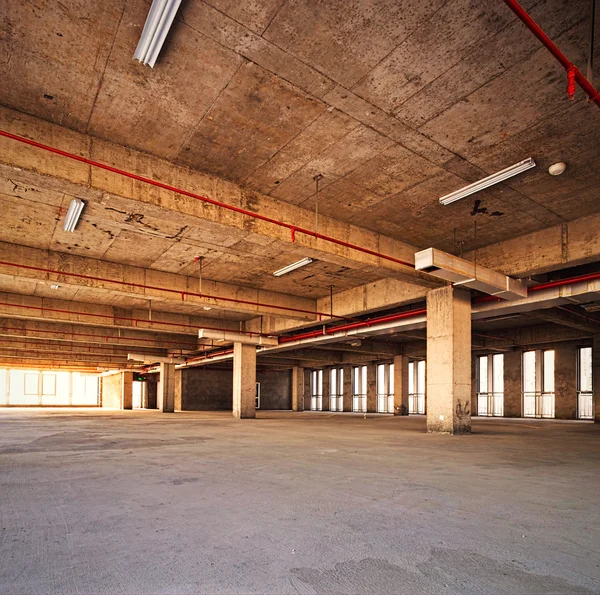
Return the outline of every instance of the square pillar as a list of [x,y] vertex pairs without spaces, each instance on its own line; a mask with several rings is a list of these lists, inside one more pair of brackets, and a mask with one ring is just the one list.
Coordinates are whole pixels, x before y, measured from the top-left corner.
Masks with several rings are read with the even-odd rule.
[[600,335],[596,335],[593,337],[592,358],[592,372],[593,394],[593,402],[594,420],[596,423],[600,423]]
[[367,413],[373,413],[377,412],[377,363],[371,363],[367,365]]
[[246,345],[235,341],[234,346],[233,371],[233,417],[238,419],[243,418],[255,418],[256,376],[256,347],[252,345]]
[[352,412],[352,388],[353,366],[344,366],[343,369],[343,412]]
[[304,411],[304,402],[305,380],[305,372],[304,368],[298,367],[294,367],[292,370],[292,411]]
[[555,347],[555,419],[577,419],[577,393],[578,349],[577,345],[570,343],[558,343]]
[[309,412],[311,409],[311,370],[304,368],[304,390],[303,394],[304,410]]
[[176,376],[175,363],[160,363],[159,374],[159,389],[157,395],[157,405],[159,410],[163,412],[174,412],[175,396],[175,384]]
[[504,354],[504,417],[522,417],[522,361],[523,357],[521,349],[513,351],[509,351]]
[[471,300],[469,291],[449,286],[427,292],[427,432],[458,434],[471,433]]
[[121,401],[122,409],[127,410],[133,409],[133,372],[121,372]]
[[394,415],[401,415],[409,416],[408,388],[409,360],[406,356],[401,355],[394,357],[394,376],[393,380],[394,398]]
[[331,372],[330,368],[323,368],[322,400],[322,411],[330,411],[330,400],[331,388],[330,384],[331,376]]
[[182,411],[183,395],[183,369],[175,369],[174,406],[174,411]]

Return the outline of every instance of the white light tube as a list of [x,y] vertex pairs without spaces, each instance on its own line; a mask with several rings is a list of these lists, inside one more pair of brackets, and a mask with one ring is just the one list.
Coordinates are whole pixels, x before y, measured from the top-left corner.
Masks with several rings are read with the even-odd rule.
[[153,0],[152,4],[133,58],[153,68],[171,27],[176,14],[182,0]]
[[69,232],[73,232],[78,222],[83,209],[85,205],[84,201],[76,198],[71,201],[65,219],[63,227],[64,231]]
[[442,205],[447,205],[466,197],[523,172],[536,166],[535,162],[531,157],[507,168],[453,192],[440,198],[439,201]]
[[274,272],[273,275],[277,277],[287,274],[297,269],[305,266],[313,262],[313,259],[307,257],[284,267]]

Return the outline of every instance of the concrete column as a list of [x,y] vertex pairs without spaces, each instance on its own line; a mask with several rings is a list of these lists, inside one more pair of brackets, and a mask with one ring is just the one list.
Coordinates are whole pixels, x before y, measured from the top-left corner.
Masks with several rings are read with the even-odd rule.
[[593,393],[593,400],[594,420],[596,423],[600,423],[600,335],[596,335],[593,337],[592,358],[592,371]]
[[181,369],[177,370],[176,368],[175,372],[174,395],[174,411],[182,411],[183,401],[183,370]]
[[133,372],[121,372],[121,399],[122,409],[126,409],[130,410],[133,409]]
[[367,365],[367,412],[372,413],[377,412],[377,363],[371,363]]
[[157,405],[159,410],[163,412],[174,412],[175,394],[175,364],[169,363],[160,363],[159,374],[160,379],[159,384],[159,389],[157,395]]
[[233,417],[238,418],[255,418],[256,379],[256,347],[252,345],[247,345],[237,342],[234,345],[233,372]]
[[427,431],[455,434],[471,433],[471,301],[469,292],[452,286],[447,286],[427,292]]
[[146,409],[148,409],[148,404],[149,400],[148,395],[148,383],[146,382],[142,382],[141,385],[141,408]]
[[576,344],[562,342],[555,345],[555,419],[577,419],[577,376],[578,366],[577,362],[578,354],[578,348]]
[[505,352],[504,357],[504,417],[522,417],[522,360],[523,356],[521,350]]
[[330,381],[330,368],[325,368],[322,370],[323,374],[322,395],[322,411],[330,411],[330,394],[331,390]]
[[478,358],[472,355],[471,360],[471,415],[474,416],[478,415],[477,388],[477,370]]
[[304,389],[303,393],[304,411],[311,411],[311,369],[304,369]]
[[305,372],[304,368],[298,367],[294,367],[292,370],[292,411],[296,412],[299,411],[304,411]]
[[408,357],[400,355],[394,357],[394,376],[393,380],[394,396],[394,415],[408,415],[408,369],[409,361]]
[[352,412],[352,384],[353,366],[344,366],[343,369],[343,412]]

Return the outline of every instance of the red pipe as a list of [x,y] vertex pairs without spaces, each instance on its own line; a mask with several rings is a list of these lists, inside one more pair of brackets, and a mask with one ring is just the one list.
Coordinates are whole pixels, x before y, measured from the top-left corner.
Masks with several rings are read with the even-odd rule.
[[77,155],[1,130],[0,135],[22,143],[60,155],[67,158],[123,176],[188,197],[247,216],[288,229],[291,233],[292,241],[294,241],[295,234],[299,233],[338,245],[412,268],[414,268],[414,264],[341,240],[265,216],[249,210],[225,203],[154,180]]
[[329,313],[275,305],[256,301],[244,300],[233,298],[215,296],[207,294],[185,291],[175,289],[110,279],[99,277],[32,266],[4,261],[0,261],[0,265],[46,273],[78,278],[95,281],[145,289],[168,292],[183,296],[191,296],[218,300],[243,304],[255,306],[259,306],[300,313],[304,313],[341,319],[348,320],[348,318],[339,316],[333,316]]
[[516,0],[503,0],[507,5],[541,42],[579,85],[587,95],[590,100],[600,107],[600,93],[595,88],[579,70],[561,51]]
[[360,328],[369,327],[374,325],[418,316],[426,313],[426,308],[423,308],[415,310],[407,311],[366,320],[319,330],[305,333],[290,337],[279,337],[279,343],[285,343],[298,340],[320,336],[327,334],[334,334],[338,332]]
[[[23,342],[29,344],[23,349],[31,350],[29,349],[48,347],[63,347],[67,346],[71,348],[75,347],[83,352],[90,352],[93,348],[94,350],[113,351],[117,351],[129,353],[133,350],[128,346],[114,346],[110,347],[106,346],[98,345],[89,346],[85,347],[80,343],[69,341],[62,341],[54,339],[42,339],[30,337],[24,337],[16,339],[11,339],[4,337],[0,343],[0,349],[3,349],[3,344],[14,343],[19,343]],[[42,341],[54,341],[58,343],[57,345],[48,345],[40,342]],[[162,352],[173,351],[172,349],[162,348],[152,348],[162,351]]]
[[[200,330],[201,328],[219,331],[233,332],[231,329],[204,326],[200,327],[195,325],[154,320],[139,319],[127,317],[81,312],[69,310],[50,308],[42,306],[31,306],[19,304],[6,303],[0,302],[0,306],[28,309],[39,310],[43,312],[51,312],[71,314],[76,314],[82,316],[96,317],[114,320],[123,320],[133,322],[137,326],[138,322],[150,324],[160,324],[169,326],[189,328]],[[236,332],[253,336],[266,336],[270,337],[278,335],[272,334],[265,335],[259,332],[245,331],[241,330]],[[65,322],[71,324],[75,324],[71,321],[58,320],[57,322]]]

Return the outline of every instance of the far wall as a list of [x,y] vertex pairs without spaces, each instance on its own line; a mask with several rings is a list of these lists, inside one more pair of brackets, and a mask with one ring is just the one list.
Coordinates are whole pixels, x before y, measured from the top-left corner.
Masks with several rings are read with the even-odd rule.
[[[233,375],[231,369],[217,369],[206,367],[182,369],[182,410],[202,410],[207,411],[232,410]],[[292,375],[291,370],[278,371],[268,370],[257,370],[257,380],[261,385],[261,398],[260,409],[291,409]]]

